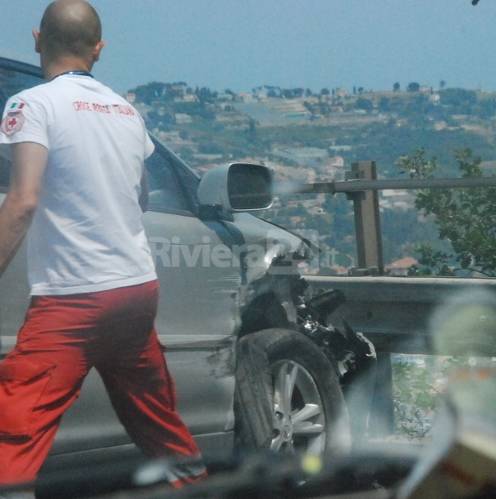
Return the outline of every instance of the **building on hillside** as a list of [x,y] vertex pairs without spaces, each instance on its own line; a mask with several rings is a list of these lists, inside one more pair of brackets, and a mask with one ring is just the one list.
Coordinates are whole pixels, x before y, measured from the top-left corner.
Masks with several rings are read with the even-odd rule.
[[448,126],[449,125],[445,122],[447,121],[435,121],[433,126],[434,128],[434,130],[438,131],[445,130]]
[[251,103],[256,101],[255,97],[252,93],[242,92],[238,94],[238,96],[241,102],[247,103]]
[[253,89],[253,97],[258,100],[266,100],[268,97],[268,91],[266,87],[262,86],[263,87],[257,87]]
[[280,147],[274,148],[271,151],[274,156],[293,161],[302,166],[320,166],[325,163],[327,163],[329,155],[326,149],[311,147]]
[[410,268],[415,265],[418,265],[418,260],[412,257],[407,256],[403,258],[396,260],[385,266],[385,269],[388,275],[401,277],[408,276]]
[[329,266],[329,271],[326,275],[346,276],[349,274],[348,268],[337,264],[330,267]]
[[289,219],[292,227],[297,226],[304,223],[305,219],[303,216],[300,216],[296,215],[294,216],[290,216]]
[[223,101],[218,104],[220,109],[225,112],[231,112],[235,111],[235,109],[231,101]]
[[496,160],[491,160],[493,161],[482,161],[480,165],[484,175],[489,175],[487,176],[496,175]]
[[235,100],[235,94],[234,94],[230,92],[219,92],[217,96],[217,101],[220,102],[231,102]]
[[185,147],[187,147],[195,152],[198,145],[189,139],[181,138],[181,131],[167,131],[160,130],[156,132],[157,138],[175,152]]
[[167,93],[169,93],[177,97],[183,97],[186,93],[187,88],[187,84],[184,82],[177,82],[175,83],[169,84],[167,87]]
[[333,167],[334,168],[344,168],[345,164],[345,161],[343,157],[341,156],[332,156],[334,157],[330,157],[328,161],[329,166]]
[[182,97],[181,101],[184,102],[198,102],[199,100],[197,95],[193,93],[191,94],[184,94]]
[[180,125],[189,124],[193,122],[193,119],[191,115],[184,113],[176,113],[175,116],[176,124]]
[[326,213],[325,209],[321,206],[314,206],[308,209],[307,210],[310,215],[325,215]]
[[386,209],[406,211],[414,208],[415,196],[413,192],[408,190],[394,189],[386,190],[380,192],[379,205],[381,209]]
[[350,145],[333,145],[328,148],[330,152],[335,153],[345,152],[349,152],[352,150],[352,146]]
[[439,93],[435,92],[429,96],[430,103],[431,102],[434,104],[439,104],[441,98]]

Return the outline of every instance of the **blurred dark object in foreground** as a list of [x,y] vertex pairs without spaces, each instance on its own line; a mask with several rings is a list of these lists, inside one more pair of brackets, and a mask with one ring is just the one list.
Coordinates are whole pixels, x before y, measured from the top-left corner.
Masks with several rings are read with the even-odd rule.
[[[104,462],[100,460],[80,467],[73,466],[45,476],[37,485],[36,495],[38,499],[160,499],[164,498],[181,499],[268,499],[332,498],[337,499],[397,499],[400,488],[419,461],[419,446],[388,443],[371,445],[354,451],[348,456],[327,455],[324,460],[314,455],[285,455],[269,453],[238,458],[208,462],[210,477],[202,482],[176,491],[165,483],[169,463],[165,460],[146,461],[142,459],[134,459]],[[475,497],[496,497],[496,489],[490,489]],[[4,497],[0,490],[0,498]]]
[[375,445],[345,456],[327,456],[325,460],[313,455],[282,455],[270,453],[255,455],[237,459],[208,462],[210,477],[201,483],[178,490],[169,489],[165,481],[168,463],[164,460],[149,461],[132,459],[106,462],[100,460],[84,466],[61,470],[43,477],[37,485],[37,499],[82,498],[118,499],[193,498],[221,498],[232,499],[328,497],[334,495],[359,493],[358,497],[379,499],[392,497],[390,490],[397,486],[409,473],[417,459],[417,451],[407,446],[395,451],[389,446]]

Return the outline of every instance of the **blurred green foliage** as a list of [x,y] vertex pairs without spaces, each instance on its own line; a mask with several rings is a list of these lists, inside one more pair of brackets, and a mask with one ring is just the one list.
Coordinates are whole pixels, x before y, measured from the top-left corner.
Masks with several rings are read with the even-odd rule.
[[[412,270],[412,274],[429,275],[457,275],[458,271],[479,273],[492,277],[496,277],[496,187],[484,187],[482,188],[436,189],[427,189],[419,191],[416,197],[415,206],[427,216],[432,216],[439,234],[439,239],[449,243],[453,251],[447,252],[434,248],[431,243],[423,243],[417,247],[420,266]],[[427,158],[425,150],[419,149],[411,155],[399,158],[398,165],[403,173],[409,174],[411,178],[433,178],[438,170],[438,162],[435,157]],[[456,151],[455,156],[461,178],[482,177],[481,158],[474,156],[469,148]]]

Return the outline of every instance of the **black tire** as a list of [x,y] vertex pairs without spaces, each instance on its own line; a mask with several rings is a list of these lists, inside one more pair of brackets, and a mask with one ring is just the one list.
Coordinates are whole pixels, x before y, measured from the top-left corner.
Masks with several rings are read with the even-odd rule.
[[[301,333],[285,329],[275,328],[260,331],[244,337],[239,341],[236,377],[235,408],[236,422],[236,439],[238,447],[250,450],[268,448],[278,451],[305,450],[316,453],[331,451],[344,452],[350,448],[350,425],[345,402],[335,370],[329,361],[314,343]],[[291,395],[282,397],[281,392],[292,387]],[[280,406],[287,406],[283,411]]]
[[263,348],[256,340],[256,333],[239,339],[237,351],[236,384],[234,403],[235,419],[235,442],[238,449],[245,451],[253,451],[257,449],[269,448],[272,438],[273,428],[272,383],[268,356]]

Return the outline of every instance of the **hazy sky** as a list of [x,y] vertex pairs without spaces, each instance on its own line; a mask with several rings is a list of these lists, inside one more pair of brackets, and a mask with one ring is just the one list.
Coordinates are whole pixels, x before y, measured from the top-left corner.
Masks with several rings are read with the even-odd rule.
[[[339,86],[350,88],[354,85],[374,89],[390,89],[396,80],[404,86],[411,81],[436,86],[442,78],[451,86],[473,88],[496,89],[496,0],[481,0],[477,7],[472,6],[470,0],[94,0],[93,4],[101,14],[107,46],[94,72],[97,77],[120,91],[151,81],[187,81],[190,85],[209,86],[215,89],[248,90],[260,84],[309,87],[314,90]],[[37,63],[37,57],[32,51],[31,28],[37,25],[48,0],[0,0],[0,55]]]

